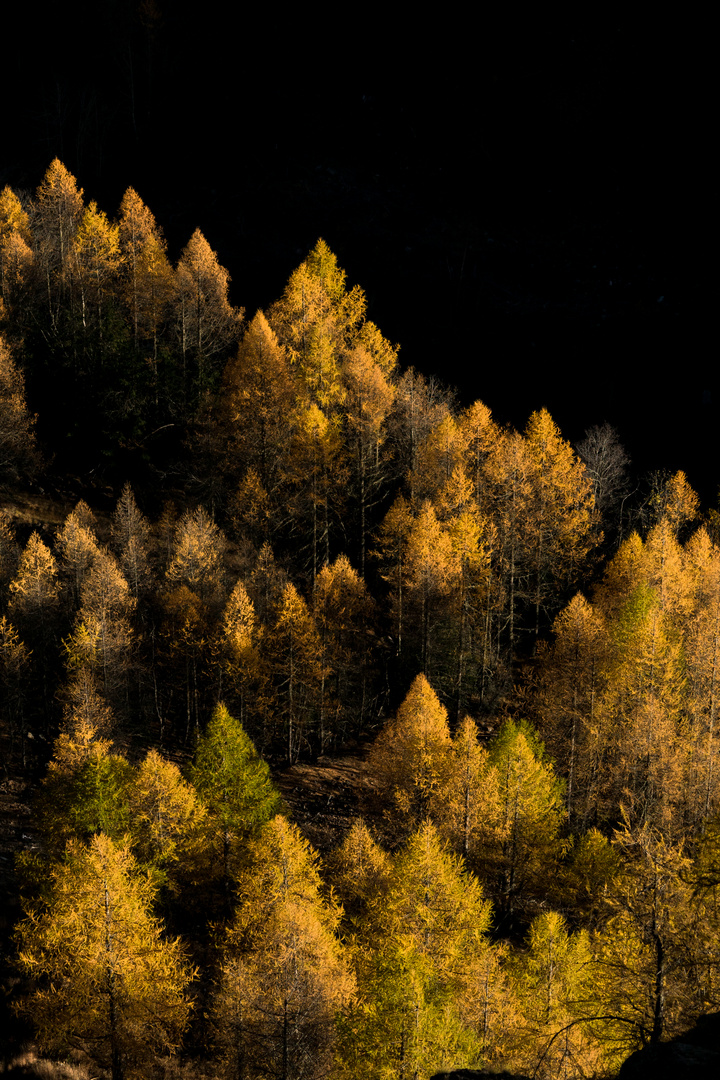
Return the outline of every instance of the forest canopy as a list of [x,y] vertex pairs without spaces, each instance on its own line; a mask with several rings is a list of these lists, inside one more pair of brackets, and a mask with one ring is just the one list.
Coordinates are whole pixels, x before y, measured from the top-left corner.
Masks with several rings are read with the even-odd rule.
[[[367,300],[322,239],[292,273],[282,295],[248,318],[229,299],[229,275],[198,228],[174,261],[152,211],[128,188],[114,218],[87,199],[73,176],[55,159],[33,197],[5,187],[0,199],[0,743],[5,782],[19,784],[32,805],[33,837],[14,855],[22,912],[14,928],[15,1007],[41,1051],[122,1077],[163,1075],[171,1063],[211,1078],[428,1077],[440,1068],[492,1066],[552,1077],[612,1076],[631,1049],[672,1036],[720,1005],[718,930],[720,557],[716,511],[704,514],[684,472],[634,478],[617,432],[604,424],[573,448],[545,408],[534,410],[522,432],[499,424],[482,400],[462,407],[452,389],[399,363],[399,350],[367,316]],[[352,762],[363,780],[323,828],[303,813],[305,775],[338,759]]]

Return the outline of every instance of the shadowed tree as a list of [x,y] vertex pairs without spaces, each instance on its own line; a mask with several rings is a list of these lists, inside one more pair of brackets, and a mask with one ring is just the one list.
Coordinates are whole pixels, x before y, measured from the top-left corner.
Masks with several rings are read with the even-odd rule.
[[31,476],[37,471],[39,460],[33,430],[35,421],[27,409],[24,380],[12,357],[10,350],[0,333],[0,477],[7,479],[16,479],[21,472]]
[[584,439],[574,447],[583,462],[592,485],[593,507],[598,513],[598,524],[601,519],[613,535],[618,534],[622,539],[622,505],[631,488],[627,474],[630,459],[620,443],[617,431],[606,422],[601,426],[594,426],[586,431]]
[[229,273],[217,262],[217,257],[200,230],[196,229],[181,255],[175,274],[172,304],[183,363],[185,391],[194,407],[215,384],[220,372],[218,368],[219,358],[238,338],[242,313],[231,306],[228,299]]
[[266,662],[269,682],[265,721],[267,732],[272,740],[285,747],[285,754],[288,764],[295,764],[302,751],[316,746],[322,688],[329,671],[323,666],[322,649],[315,622],[304,600],[292,584],[287,584],[283,591],[275,623],[264,639],[263,658]]
[[147,520],[138,507],[130,485],[125,483],[113,517],[113,545],[123,571],[133,594],[137,598],[148,580],[150,572],[148,551],[150,530]]
[[362,579],[353,569],[345,556],[341,555],[334,563],[323,568],[318,577],[313,598],[313,612],[322,650],[323,682],[321,689],[320,743],[322,749],[331,739],[342,740],[352,731],[362,732],[374,689],[373,657],[375,606]]
[[394,397],[394,389],[379,363],[375,362],[365,349],[357,348],[350,353],[343,366],[343,378],[347,393],[344,406],[348,435],[348,447],[357,523],[357,547],[359,551],[360,576],[364,578],[367,542],[371,511],[383,497],[390,470],[390,461],[386,446],[386,422]]

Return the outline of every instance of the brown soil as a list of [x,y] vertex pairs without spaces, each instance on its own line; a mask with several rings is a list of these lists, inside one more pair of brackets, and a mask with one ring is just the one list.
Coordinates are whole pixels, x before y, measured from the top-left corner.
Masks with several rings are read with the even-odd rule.
[[371,804],[373,785],[363,751],[339,757],[322,756],[313,764],[299,763],[274,774],[274,779],[287,805],[290,817],[319,852],[326,853],[340,843],[355,817],[372,815]]

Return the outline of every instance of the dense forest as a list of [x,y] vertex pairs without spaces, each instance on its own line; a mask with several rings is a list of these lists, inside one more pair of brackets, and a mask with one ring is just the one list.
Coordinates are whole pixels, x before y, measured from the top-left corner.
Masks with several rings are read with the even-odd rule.
[[[720,1007],[720,779],[717,669],[720,655],[720,523],[678,471],[635,477],[617,431],[592,427],[573,448],[544,408],[531,413],[523,432],[498,424],[483,401],[462,407],[451,387],[399,364],[398,349],[367,316],[367,300],[321,239],[291,275],[282,295],[252,315],[230,304],[229,276],[199,229],[173,258],[153,213],[130,188],[113,217],[90,201],[61,162],[54,159],[36,192],[0,192],[0,744],[4,786],[32,797],[32,822],[6,880],[14,922],[6,939],[4,985],[28,1046],[88,1076],[179,1078],[427,1080],[438,1069],[487,1066],[545,1078],[612,1077],[632,1049],[668,1038]],[[364,763],[354,820],[318,853],[281,795],[282,780],[300,765],[347,757]]]

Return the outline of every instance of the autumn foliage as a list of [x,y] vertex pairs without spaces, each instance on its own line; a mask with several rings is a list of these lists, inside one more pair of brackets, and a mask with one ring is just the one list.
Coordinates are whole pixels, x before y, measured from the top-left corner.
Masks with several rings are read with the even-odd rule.
[[[463,407],[442,383],[398,364],[398,350],[368,318],[368,301],[321,239],[292,274],[281,296],[246,322],[230,296],[230,277],[200,229],[173,255],[151,210],[130,187],[115,219],[97,206],[56,159],[33,196],[0,191],[0,481],[11,495],[42,468],[35,429],[52,453],[107,462],[115,491],[92,487],[49,522],[28,523],[7,499],[0,514],[0,747],[5,778],[35,785],[33,846],[17,859],[25,913],[15,927],[15,962],[22,979],[14,1001],[48,1054],[75,1054],[118,1079],[195,1069],[217,1078],[424,1080],[440,1069],[490,1067],[546,1078],[608,1075],[636,1045],[661,1041],[718,1007],[720,553],[685,474],[653,474],[633,504],[623,450],[606,424],[573,450],[546,409],[533,411],[523,432],[499,424],[481,400]],[[364,760],[354,794],[303,806],[302,771],[345,753]],[[319,853],[292,817],[280,788],[320,845]]]

